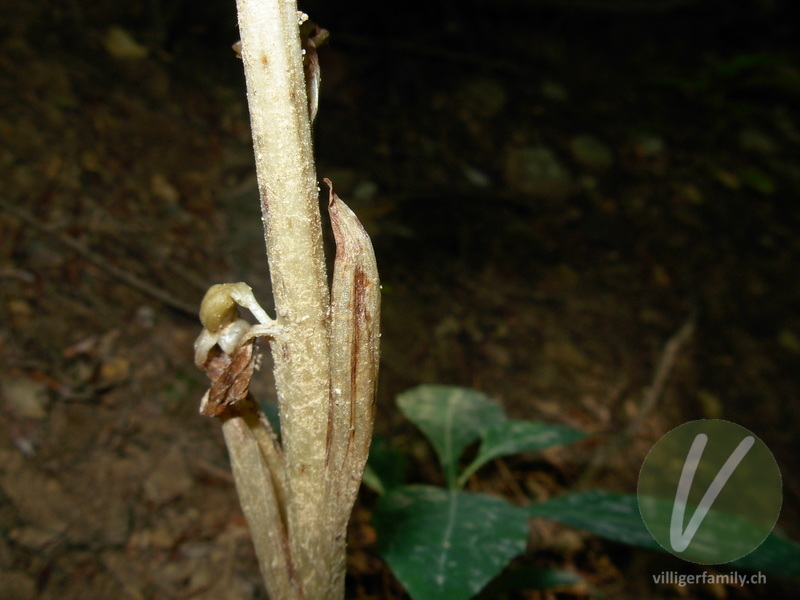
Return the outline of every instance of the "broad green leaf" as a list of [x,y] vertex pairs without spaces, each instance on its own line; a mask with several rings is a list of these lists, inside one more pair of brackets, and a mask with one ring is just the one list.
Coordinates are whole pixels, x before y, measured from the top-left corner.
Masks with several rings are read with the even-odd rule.
[[522,452],[534,452],[553,446],[571,443],[586,437],[585,433],[568,427],[527,421],[504,421],[490,427],[481,433],[482,442],[476,457],[459,478],[459,482],[462,487],[473,473],[488,462],[501,457]]
[[[753,550],[753,545],[764,540],[769,530],[763,525],[756,525],[740,515],[720,512],[713,509],[708,512],[689,546],[680,556],[686,560],[706,564],[725,564],[735,557],[742,557]],[[669,543],[671,522],[674,500],[652,497],[641,496],[639,507],[643,514],[649,515],[646,524],[659,543]],[[688,515],[693,515],[697,509],[696,505],[690,503],[685,510]],[[699,555],[694,552],[695,546],[701,550]],[[684,524],[690,517],[685,517]]]
[[435,449],[445,474],[448,487],[455,487],[459,459],[465,448],[479,437],[481,431],[492,425],[506,420],[505,413],[497,401],[482,392],[467,388],[437,385],[422,385],[401,393],[397,398],[397,404],[402,413],[423,432]]
[[406,486],[389,492],[379,500],[373,518],[378,537],[378,551],[414,600],[466,600],[473,597],[515,557],[524,552],[529,529],[527,511],[496,497],[483,494],[460,492],[432,486]]
[[[558,497],[529,507],[529,514],[534,517],[549,518],[577,528],[584,529],[609,540],[660,551],[665,551],[650,533],[642,520],[636,495],[622,494],[595,490]],[[773,533],[769,535],[762,545],[742,558],[726,564],[735,567],[745,568],[785,575],[800,576],[800,545]],[[696,540],[709,549],[719,544],[719,531],[729,532],[732,527],[748,527],[745,521],[734,516],[716,513],[711,509],[696,534]],[[666,500],[649,498],[646,502],[667,502]],[[725,535],[726,543],[730,543],[730,535]]]
[[405,481],[407,466],[406,457],[402,452],[389,448],[385,438],[376,435],[371,445],[368,462],[363,475],[363,483],[381,495],[387,491],[403,485]]
[[730,566],[794,577],[800,577],[800,544],[772,532],[762,544],[751,553],[738,560],[729,563]]
[[[718,512],[712,509],[708,512],[693,539],[692,544],[701,544],[703,548],[702,563],[715,563],[707,557],[724,544],[725,556],[730,557],[733,550],[743,557],[731,562],[724,562],[724,559],[717,563],[778,574],[800,576],[800,545],[773,533],[767,536],[761,545],[751,551],[753,539],[762,539],[764,534],[763,524],[756,524],[738,515]],[[673,501],[660,498],[644,497],[641,502],[661,504],[657,511],[663,515],[671,515]],[[662,539],[669,539],[669,523],[665,517],[659,531],[653,531]],[[747,544],[736,548],[737,540],[749,540]],[[696,510],[696,506],[689,506],[686,513],[692,514]],[[687,560],[692,560],[692,556],[686,556]]]
[[530,516],[548,518],[580,529],[584,529],[604,538],[631,545],[654,549],[662,548],[648,531],[640,515],[636,495],[619,494],[595,490],[557,497],[528,507]]

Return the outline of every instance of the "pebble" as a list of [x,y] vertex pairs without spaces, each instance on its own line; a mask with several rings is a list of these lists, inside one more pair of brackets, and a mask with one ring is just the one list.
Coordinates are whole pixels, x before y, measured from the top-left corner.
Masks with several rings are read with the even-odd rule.
[[6,402],[6,407],[11,413],[20,418],[43,419],[47,416],[46,408],[48,403],[47,386],[42,382],[26,377],[20,377],[3,381],[0,385],[0,390]]
[[138,60],[147,57],[148,53],[147,47],[139,43],[133,38],[129,32],[117,26],[112,26],[107,32],[104,41],[105,50],[113,57],[122,60]]
[[573,184],[569,173],[550,148],[542,146],[510,149],[506,158],[505,176],[507,185],[513,190],[523,193],[533,198],[558,200],[567,196],[573,190]]
[[582,166],[588,170],[594,172],[605,171],[613,165],[614,159],[613,154],[609,148],[602,142],[598,139],[590,135],[581,135],[572,139],[570,147],[573,158]]
[[661,155],[665,149],[665,144],[662,138],[655,135],[646,134],[638,137],[634,142],[634,146],[638,155],[645,158],[652,158]]

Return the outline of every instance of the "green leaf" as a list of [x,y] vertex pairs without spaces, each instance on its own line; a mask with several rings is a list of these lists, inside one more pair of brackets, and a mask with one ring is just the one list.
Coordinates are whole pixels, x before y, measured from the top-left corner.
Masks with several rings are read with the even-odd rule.
[[376,435],[372,442],[367,465],[363,477],[363,483],[381,495],[405,483],[407,464],[405,454],[389,447],[385,438]]
[[[558,497],[529,507],[529,514],[534,517],[549,518],[577,528],[584,529],[609,540],[660,551],[666,551],[652,536],[642,520],[637,495],[623,494],[595,490]],[[800,545],[773,533],[769,535],[762,545],[742,558],[726,564],[731,566],[793,576],[800,576]],[[706,515],[703,525],[696,533],[697,541],[710,548],[718,544],[719,531],[728,530],[732,527],[747,527],[746,523],[729,515],[723,515],[712,510]],[[667,502],[666,500],[650,498],[644,501]],[[731,535],[726,535],[724,539],[729,540]]]
[[459,478],[459,485],[463,486],[472,474],[485,464],[500,457],[523,452],[536,452],[552,446],[571,443],[586,437],[586,433],[564,426],[539,423],[528,421],[504,421],[488,428],[481,433],[482,442],[476,457]]
[[[730,562],[732,557],[743,556],[753,549],[753,544],[764,539],[769,530],[763,525],[759,526],[740,515],[720,512],[712,509],[706,515],[700,527],[695,534],[689,547],[680,556],[686,560],[707,564],[725,564]],[[640,509],[644,515],[650,515],[646,522],[655,538],[662,543],[670,539],[670,524],[675,500],[655,497],[640,496]],[[697,505],[690,503],[685,510],[690,516],[696,512]],[[697,546],[702,552],[698,555],[692,550]]]
[[584,529],[607,539],[635,546],[659,550],[662,548],[646,528],[639,511],[637,497],[633,495],[619,494],[596,490],[586,492],[576,493],[558,497],[529,506],[529,514],[533,517],[549,518],[580,529]]
[[732,566],[787,576],[800,577],[800,544],[772,532],[762,544],[751,553],[735,561],[728,563]]
[[402,413],[424,433],[435,449],[444,472],[448,486],[452,488],[457,486],[456,478],[459,459],[465,448],[479,437],[481,431],[492,425],[506,420],[505,413],[497,401],[482,392],[467,388],[437,385],[423,385],[411,389],[398,395],[397,404]]
[[378,534],[378,551],[414,600],[466,600],[474,596],[514,558],[525,551],[528,533],[528,512],[497,497],[482,494],[461,492],[430,486],[406,486],[390,492],[379,500],[372,520]]

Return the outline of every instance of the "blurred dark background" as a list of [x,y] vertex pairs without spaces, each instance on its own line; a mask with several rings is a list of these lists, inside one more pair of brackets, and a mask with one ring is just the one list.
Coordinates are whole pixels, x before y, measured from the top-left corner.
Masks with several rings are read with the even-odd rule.
[[[773,450],[784,475],[784,509],[777,529],[800,540],[796,442],[800,421],[798,282],[800,165],[800,48],[793,2],[684,0],[413,0],[406,2],[309,2],[299,6],[332,35],[320,53],[323,85],[314,136],[320,177],[330,177],[373,235],[384,288],[383,357],[377,435],[419,460],[410,475],[414,481],[438,482],[432,454],[392,406],[395,394],[421,382],[467,385],[496,395],[514,417],[565,423],[595,434],[588,443],[544,456],[510,459],[470,486],[531,503],[582,485],[632,492],[646,451],[668,430],[693,418],[727,418],[752,430]],[[244,279],[270,304],[241,63],[229,46],[238,39],[234,3],[45,1],[0,6],[0,598],[264,598],[245,527],[238,508],[218,425],[196,414],[206,383],[192,365],[191,345],[200,327],[192,313],[210,284]],[[596,590],[621,598],[788,598],[788,583],[769,575],[767,586],[653,586],[651,575],[664,569],[694,572],[691,564],[606,543],[565,528],[536,523],[524,564],[573,569],[587,582],[550,596],[522,591],[508,598],[585,598]],[[366,491],[353,518],[347,597],[362,599],[406,597],[376,555],[369,517],[376,498]],[[695,334],[679,349],[652,412],[641,413],[668,341],[693,317]],[[641,415],[635,435],[585,479],[587,464]],[[267,367],[253,390],[264,401],[275,400]]]

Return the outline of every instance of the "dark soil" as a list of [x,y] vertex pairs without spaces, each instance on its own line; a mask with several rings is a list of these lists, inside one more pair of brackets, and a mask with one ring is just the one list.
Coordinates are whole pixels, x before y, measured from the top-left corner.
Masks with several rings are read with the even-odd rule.
[[[421,382],[469,385],[495,395],[514,417],[570,424],[595,435],[587,443],[542,456],[520,457],[489,468],[469,486],[529,503],[583,484],[631,493],[646,451],[669,429],[696,418],[726,418],[753,430],[773,451],[784,475],[784,507],[777,529],[800,540],[800,492],[796,438],[800,433],[799,207],[800,179],[800,56],[790,3],[776,0],[668,2],[523,0],[422,3],[415,0],[376,7],[366,2],[300,6],[332,34],[321,55],[323,88],[315,132],[319,176],[330,177],[373,235],[384,289],[379,435],[420,460],[412,474],[416,481],[439,482],[433,456],[392,405],[395,394]],[[268,307],[270,296],[240,61],[229,47],[237,38],[233,1],[194,6],[179,2],[92,5],[52,0],[0,8],[0,579],[0,599],[265,599],[218,424],[196,413],[207,382],[192,362],[192,344],[201,327],[193,313],[209,284],[245,280]],[[618,546],[566,528],[535,522],[530,551],[518,564],[572,569],[587,583],[553,592],[520,592],[508,598],[583,598],[599,594],[619,598],[788,598],[789,583],[770,575],[766,586],[654,586],[653,573],[698,570],[671,557]],[[348,598],[406,598],[378,556],[369,519],[376,497],[365,491],[351,527]],[[580,476],[594,456],[637,418],[668,340],[693,316],[696,333],[678,354],[658,402],[629,441],[584,482]],[[109,42],[113,26],[147,51],[146,57],[116,58],[124,41]],[[268,368],[253,389],[260,401],[275,399]]]

